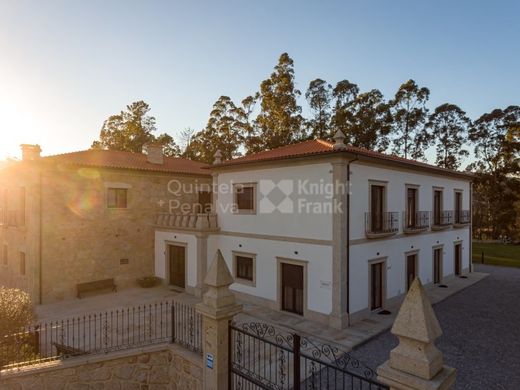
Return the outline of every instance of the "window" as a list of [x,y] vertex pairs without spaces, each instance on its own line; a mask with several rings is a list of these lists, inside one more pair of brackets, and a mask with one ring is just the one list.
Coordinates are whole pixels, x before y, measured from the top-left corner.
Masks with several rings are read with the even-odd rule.
[[8,245],[6,244],[4,244],[2,250],[2,264],[5,266],[9,265],[8,264]]
[[255,208],[256,201],[256,184],[236,184],[234,187],[234,199],[236,207],[237,213],[256,213],[256,206]]
[[442,205],[442,194],[443,194],[442,190],[434,190],[433,207],[433,224],[436,225],[441,225]]
[[385,187],[381,185],[371,185],[371,231],[376,232],[383,231],[383,220]]
[[127,189],[117,188],[108,188],[107,197],[107,208],[127,208]]
[[443,249],[441,248],[435,248],[433,252],[433,271],[434,269],[433,276],[433,280],[434,284],[438,284],[441,283],[442,277],[442,257]]
[[211,213],[212,209],[212,192],[208,191],[199,191],[198,194],[198,207],[200,211],[197,212],[204,213]]
[[120,259],[120,265],[128,265],[129,263],[129,259],[127,258],[122,258],[124,259]]
[[20,252],[20,273],[21,275],[25,275],[26,273],[26,259],[25,254],[24,252]]
[[418,194],[417,188],[407,188],[407,202],[406,225],[408,227],[416,227],[417,203],[417,192]]
[[235,276],[238,283],[247,284],[254,286],[255,284],[255,278],[256,274],[255,269],[256,257],[254,254],[240,253],[234,253],[234,266]]
[[20,195],[19,202],[19,221],[18,221],[21,226],[25,226],[26,210],[26,191],[25,187],[21,187],[19,197]]
[[463,192],[457,191],[455,193],[455,223],[461,223],[462,200],[462,193]]

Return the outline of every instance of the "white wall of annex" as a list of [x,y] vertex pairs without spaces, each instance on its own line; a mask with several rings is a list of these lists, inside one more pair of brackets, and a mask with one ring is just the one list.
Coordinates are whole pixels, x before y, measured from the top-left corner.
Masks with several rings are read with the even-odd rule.
[[232,252],[235,251],[256,254],[256,286],[254,287],[238,283],[232,284],[231,289],[276,302],[280,282],[277,278],[277,257],[303,261],[307,262],[308,273],[307,278],[307,299],[308,309],[325,314],[330,314],[332,307],[332,246],[315,245],[282,241],[278,241],[218,235],[213,235],[208,240],[208,255],[211,262],[217,249],[221,250],[229,269],[233,270],[233,259]]
[[351,233],[351,239],[360,239],[365,238],[365,213],[369,211],[369,181],[373,180],[387,182],[387,212],[399,212],[400,233],[402,230],[402,213],[406,208],[406,184],[419,185],[419,194],[418,211],[431,211],[433,207],[433,187],[443,187],[443,210],[454,210],[454,190],[459,189],[463,191],[463,210],[469,210],[470,200],[470,186],[469,181],[407,170],[397,170],[355,162],[351,166],[351,205],[350,209]]
[[187,275],[186,284],[192,287],[196,287],[196,278],[197,272],[196,268],[197,264],[197,243],[196,238],[194,235],[175,232],[157,231],[155,233],[155,275],[166,280],[168,283],[169,277],[166,273],[167,267],[166,263],[167,259],[167,245],[177,243],[182,245],[186,245],[186,259]]
[[443,244],[443,276],[449,276],[454,274],[454,243],[462,240],[462,270],[469,267],[470,232],[469,227],[411,235],[402,238],[394,239],[373,239],[366,243],[350,246],[350,257],[351,309],[352,313],[369,307],[369,261],[378,258],[386,258],[387,262],[387,298],[394,297],[405,292],[406,288],[406,252],[418,250],[418,274],[424,285],[433,282],[433,247]]
[[[330,240],[332,239],[332,213],[322,209],[332,205],[332,199],[326,199],[323,191],[315,187],[332,188],[332,165],[328,163],[319,163],[317,164],[297,165],[267,169],[254,169],[246,171],[222,172],[218,175],[219,190],[217,210],[219,223],[221,230],[231,232],[237,232]],[[259,209],[255,215],[234,214],[229,208],[233,203],[232,183],[260,183],[263,179],[277,183],[284,179],[293,182],[293,193],[290,197],[293,202],[293,213],[282,213],[278,211],[271,213],[262,213]],[[261,188],[257,188],[259,201]]]

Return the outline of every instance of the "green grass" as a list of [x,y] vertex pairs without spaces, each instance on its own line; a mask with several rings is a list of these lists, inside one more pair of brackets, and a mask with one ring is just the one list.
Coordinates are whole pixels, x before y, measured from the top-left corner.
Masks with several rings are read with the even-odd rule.
[[482,252],[484,252],[484,264],[516,267],[520,267],[520,245],[487,243],[477,243],[473,242],[473,251],[472,255],[473,263],[481,263]]

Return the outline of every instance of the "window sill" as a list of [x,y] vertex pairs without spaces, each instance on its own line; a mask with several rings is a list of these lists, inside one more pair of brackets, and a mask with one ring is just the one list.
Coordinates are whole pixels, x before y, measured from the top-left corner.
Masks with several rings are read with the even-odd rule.
[[250,280],[246,279],[244,279],[236,277],[234,281],[235,283],[251,287],[256,287],[256,285],[255,281]]
[[462,228],[466,227],[470,225],[469,221],[468,223],[456,223],[452,226],[455,228]]
[[387,237],[395,235],[399,232],[398,231],[394,231],[392,232],[385,232],[379,233],[369,232],[365,232],[367,238],[374,239]]
[[416,234],[424,232],[428,230],[430,228],[428,227],[422,227],[420,228],[404,228],[403,231],[406,234]]
[[432,231],[437,231],[444,230],[448,229],[452,227],[452,224],[447,224],[449,225],[432,225],[431,228]]

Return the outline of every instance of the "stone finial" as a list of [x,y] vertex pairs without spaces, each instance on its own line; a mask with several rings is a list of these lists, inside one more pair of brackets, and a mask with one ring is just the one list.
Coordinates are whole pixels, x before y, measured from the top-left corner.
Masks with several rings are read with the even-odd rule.
[[378,368],[378,379],[382,382],[389,385],[391,389],[399,390],[404,389],[410,390],[417,389],[449,389],[455,381],[455,369],[443,365],[443,357],[441,351],[436,348],[434,342],[442,333],[439,323],[419,278],[416,278],[412,284],[396,317],[391,333],[398,337],[400,344],[390,352],[390,359]]
[[208,291],[203,296],[203,303],[207,306],[217,310],[235,305],[235,295],[229,290],[229,286],[235,282],[231,274],[223,256],[220,250],[217,251],[204,280],[204,284],[208,287]]
[[222,161],[222,153],[218,148],[214,155],[214,159],[213,164],[220,164]]
[[347,148],[344,142],[344,141],[346,137],[342,131],[338,129],[333,138],[335,142],[333,146],[334,151],[335,150],[339,150]]

